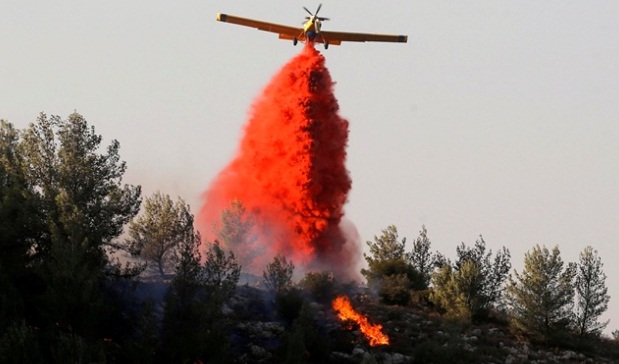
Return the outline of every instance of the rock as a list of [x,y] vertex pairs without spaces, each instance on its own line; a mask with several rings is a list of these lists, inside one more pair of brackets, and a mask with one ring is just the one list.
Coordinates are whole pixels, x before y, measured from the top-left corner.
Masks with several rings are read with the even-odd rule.
[[263,323],[263,330],[265,331],[269,331],[275,334],[281,334],[283,333],[285,329],[283,325],[283,324],[276,322],[267,322]]
[[352,352],[352,355],[355,357],[361,357],[365,354],[365,350],[359,347],[355,347]]
[[514,356],[519,354],[519,351],[515,348],[508,346],[504,348],[509,354],[510,352],[510,356]]
[[234,310],[231,308],[226,304],[224,304],[222,308],[222,313],[226,316],[228,316],[234,313]]
[[391,356],[392,360],[392,364],[401,364],[405,362],[406,361],[406,357],[402,354],[398,353],[395,353]]
[[477,337],[481,336],[482,332],[482,330],[478,328],[476,328],[471,331],[472,335],[477,336]]
[[331,358],[336,359],[339,361],[343,359],[345,361],[350,361],[352,358],[352,356],[348,354],[340,352],[332,352],[331,354]]
[[263,358],[267,356],[269,354],[268,353],[265,349],[261,347],[256,345],[252,345],[250,349],[252,356],[256,357],[257,358]]
[[576,359],[578,358],[578,354],[572,351],[568,351],[570,350],[566,351],[565,351],[561,357],[560,358],[560,359],[567,360]]
[[389,353],[388,353],[383,352],[376,355],[376,358],[379,363],[386,364],[393,364],[392,357]]
[[376,359],[369,353],[367,352],[366,351],[363,355],[362,363],[367,364],[373,364],[377,363]]

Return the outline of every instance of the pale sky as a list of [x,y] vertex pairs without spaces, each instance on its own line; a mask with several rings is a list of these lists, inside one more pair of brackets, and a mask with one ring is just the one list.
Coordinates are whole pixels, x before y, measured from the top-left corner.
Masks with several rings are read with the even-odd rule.
[[[466,1],[325,2],[320,14],[331,18],[322,29],[409,35],[408,44],[350,43],[324,51],[342,116],[351,122],[347,163],[354,184],[346,208],[347,218],[355,224],[364,242],[394,223],[402,235],[413,241],[424,223],[434,248],[453,258],[459,242],[472,246],[480,233],[494,252],[503,245],[511,250],[513,267],[521,271],[524,253],[538,243],[551,247],[558,243],[564,261],[575,261],[586,245],[592,245],[603,259],[611,301],[605,319],[611,319],[607,332],[619,328],[619,270],[615,245],[619,237],[619,33],[618,1]],[[276,71],[301,50],[273,34],[215,21],[217,12],[300,26],[305,15],[302,5],[314,10],[319,2],[282,0],[192,1],[2,1],[0,7],[0,117],[24,129],[41,111],[65,117],[77,109],[106,141],[120,140],[122,158],[128,165],[125,182],[142,185],[146,197],[156,190],[185,199],[196,213],[201,205],[200,194],[234,155],[251,103]]]

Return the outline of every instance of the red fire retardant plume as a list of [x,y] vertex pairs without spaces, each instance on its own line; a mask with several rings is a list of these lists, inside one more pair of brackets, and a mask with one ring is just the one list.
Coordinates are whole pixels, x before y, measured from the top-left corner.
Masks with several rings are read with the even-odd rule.
[[342,225],[343,209],[352,183],[345,165],[349,123],[338,114],[338,104],[333,92],[333,84],[323,56],[308,42],[303,50],[277,73],[254,102],[236,157],[219,174],[204,194],[205,201],[198,218],[203,234],[209,237],[214,223],[220,221],[221,212],[236,199],[240,200],[256,222],[255,232],[258,237],[255,243],[266,251],[252,266],[259,273],[277,252],[282,252],[300,268],[330,270],[342,277],[352,278],[357,276],[357,266],[360,256],[358,236],[352,224],[347,228]]

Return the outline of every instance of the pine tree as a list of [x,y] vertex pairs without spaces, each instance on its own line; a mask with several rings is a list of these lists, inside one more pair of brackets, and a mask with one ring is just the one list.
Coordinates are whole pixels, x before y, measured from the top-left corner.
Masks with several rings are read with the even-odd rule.
[[235,254],[231,252],[226,253],[217,241],[210,245],[206,253],[202,276],[204,286],[206,290],[210,295],[211,304],[217,307],[221,308],[226,301],[233,296],[240,276],[241,267],[236,258]]
[[418,281],[418,274],[410,263],[410,257],[405,251],[406,238],[399,239],[396,226],[392,225],[382,231],[381,237],[374,236],[374,242],[367,241],[370,253],[369,255],[364,252],[364,257],[368,265],[368,269],[362,269],[361,272],[367,280],[370,287],[376,289],[384,302],[392,304],[404,304],[408,303],[413,282]]
[[200,255],[198,249],[200,242],[199,235],[195,235],[195,239],[182,245],[179,264],[176,269],[176,274],[166,298],[166,303],[163,321],[163,362],[206,362],[223,363],[229,361],[229,321],[223,316],[222,309],[224,304],[234,293],[241,269],[232,253],[226,253],[217,243],[209,244],[204,265],[200,265]]
[[[121,184],[126,167],[119,157],[120,144],[115,139],[105,148],[102,139],[80,114],[73,113],[66,120],[56,116],[49,117],[42,113],[35,122],[19,133],[3,121],[0,132],[0,244],[2,252],[0,259],[0,290],[11,293],[11,287],[1,282],[7,273],[11,280],[19,275],[19,293],[24,304],[23,315],[27,326],[37,327],[36,333],[41,333],[41,349],[46,361],[78,361],[96,361],[102,352],[100,344],[102,336],[118,338],[116,319],[121,315],[116,293],[110,287],[111,278],[137,272],[132,269],[122,269],[113,255],[123,248],[115,241],[121,234],[126,223],[138,213],[140,201],[140,187]],[[67,343],[78,345],[83,353],[78,355],[79,350],[65,350]],[[4,313],[5,307],[0,307],[0,324]],[[11,297],[11,302],[19,302],[18,297]]]
[[175,202],[167,195],[157,192],[145,200],[143,213],[129,225],[129,232],[130,238],[127,242],[133,255],[139,256],[155,264],[161,276],[173,268],[178,260],[180,247],[188,239],[193,239],[195,234],[193,223],[194,219],[189,206],[180,198]]
[[440,308],[445,311],[445,318],[449,320],[469,320],[470,316],[468,312],[464,310],[464,305],[462,302],[456,282],[453,269],[451,263],[446,263],[438,268],[432,275],[432,290],[430,296],[430,300]]
[[263,276],[266,286],[271,290],[280,293],[289,289],[292,285],[292,278],[295,266],[292,261],[288,261],[284,255],[278,252],[274,257],[272,262],[268,263],[264,272],[263,270]]
[[573,320],[572,310],[574,294],[573,281],[575,274],[575,265],[571,262],[564,270],[564,263],[560,256],[560,249],[556,246],[550,251],[545,247],[536,245],[533,250],[525,254],[524,267],[521,274],[514,272],[514,276],[510,278],[507,290],[507,295],[510,305],[511,323],[514,330],[528,336],[537,341],[548,342],[555,342],[561,339],[568,332]]
[[608,290],[605,284],[606,276],[602,269],[603,265],[600,258],[595,250],[590,246],[588,246],[581,252],[575,281],[577,310],[576,313],[576,331],[579,336],[591,336],[598,337],[610,321],[601,323],[597,320],[607,309],[610,296],[607,294]]
[[50,324],[70,326],[77,331],[94,335],[95,326],[102,324],[104,313],[108,309],[102,300],[101,288],[109,276],[133,271],[122,271],[119,264],[110,257],[123,248],[114,241],[120,236],[126,223],[136,215],[139,209],[141,188],[122,184],[122,178],[126,168],[119,155],[120,144],[113,139],[106,149],[102,148],[102,139],[80,114],[74,113],[64,120],[57,116],[47,117],[44,113],[21,134],[20,151],[23,156],[26,168],[26,177],[40,200],[40,209],[44,218],[41,222],[43,228],[32,247],[33,266],[39,271],[46,284],[45,305],[40,306]]
[[492,261],[492,251],[486,252],[485,242],[481,236],[472,248],[468,247],[463,243],[457,247],[458,260],[452,265],[450,261],[445,261],[441,269],[433,275],[433,291],[430,298],[446,311],[446,317],[464,321],[485,316],[488,312],[501,299],[502,287],[511,266],[509,249],[504,248],[498,252]]
[[430,251],[431,242],[427,236],[427,228],[423,225],[418,237],[413,243],[413,247],[411,252],[409,255],[409,259],[410,263],[417,274],[418,279],[412,283],[414,290],[424,290],[428,288],[435,265],[436,261],[436,257]]
[[254,259],[264,252],[264,248],[256,244],[257,236],[253,230],[255,223],[253,218],[240,200],[236,199],[221,214],[221,226],[216,232],[217,240],[227,249],[234,253],[239,263],[246,272],[256,272],[256,268],[254,264]]

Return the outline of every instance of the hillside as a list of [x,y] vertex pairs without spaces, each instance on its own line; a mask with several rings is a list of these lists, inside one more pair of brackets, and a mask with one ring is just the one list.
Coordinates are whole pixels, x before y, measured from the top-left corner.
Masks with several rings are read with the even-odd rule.
[[[381,324],[390,341],[389,345],[370,346],[357,326],[349,322],[341,322],[331,306],[332,292],[319,299],[302,290],[295,290],[281,299],[266,290],[259,278],[246,275],[237,288],[235,294],[224,307],[224,312],[230,332],[231,363],[266,363],[297,362],[301,360],[319,363],[447,363],[451,364],[464,363],[619,363],[619,343],[606,339],[593,343],[558,347],[532,344],[525,339],[516,337],[510,332],[507,322],[495,317],[484,322],[469,324],[448,323],[430,305],[418,302],[412,303],[406,307],[383,304],[365,288],[350,285],[336,289],[340,293],[346,292],[356,310],[375,324]],[[153,299],[160,300],[166,283],[151,281],[141,291],[151,291]],[[300,332],[304,332],[303,352],[294,352],[295,343],[291,337]],[[304,303],[309,309],[311,320],[303,322],[306,327],[300,328],[300,311]],[[158,312],[163,313],[162,301],[154,307],[159,306]]]

